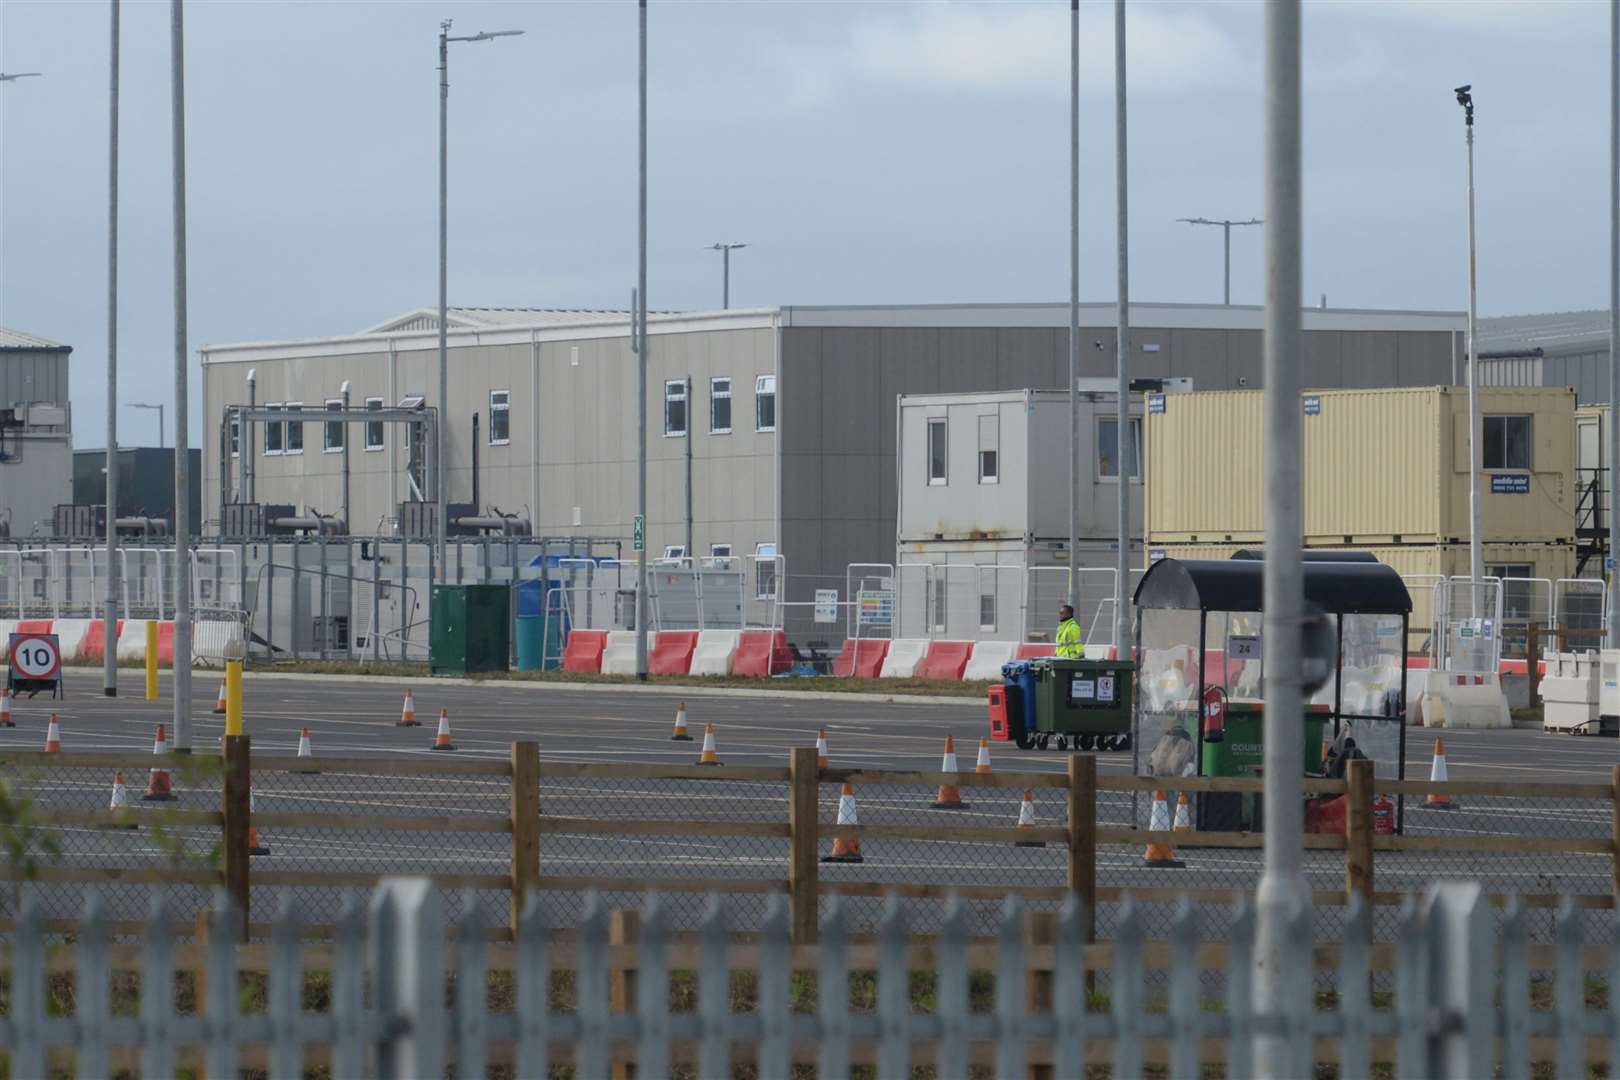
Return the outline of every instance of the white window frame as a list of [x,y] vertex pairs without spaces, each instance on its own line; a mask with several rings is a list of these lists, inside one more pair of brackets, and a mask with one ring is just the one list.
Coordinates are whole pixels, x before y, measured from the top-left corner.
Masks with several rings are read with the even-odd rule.
[[241,436],[243,427],[240,413],[232,410],[228,426],[228,436],[229,456],[234,459],[239,458],[241,449]]
[[[323,453],[342,453],[346,442],[346,424],[342,421],[333,421],[325,418],[322,423],[322,433]],[[324,411],[329,412],[342,409],[343,403],[341,398],[329,398],[324,400]],[[335,446],[331,444],[332,427],[335,423],[338,434],[338,442]]]
[[681,562],[687,560],[687,553],[685,544],[673,544],[665,546],[662,557],[659,561],[666,562]]
[[[295,421],[290,419],[283,421],[283,456],[301,456],[304,452],[305,440],[304,435],[302,414],[303,402],[287,402],[282,405],[283,411],[290,413],[297,411],[300,418]],[[298,449],[292,449],[290,436],[292,432],[295,424],[299,434]]]
[[[979,629],[983,632],[992,632],[996,630],[997,606],[997,598],[993,583],[989,592],[985,591],[981,583],[979,598]],[[989,609],[989,620],[985,618],[987,601]]]
[[[775,374],[757,375],[755,383],[755,396],[756,432],[776,432],[779,415],[779,403],[777,399],[777,378]],[[768,426],[761,423],[761,406],[763,398],[769,398],[771,403],[771,422]]]
[[[977,482],[981,485],[999,485],[1000,452],[999,454],[1000,417],[998,413],[979,414],[976,423],[977,449],[976,460]],[[985,430],[985,423],[989,419],[994,429],[994,438],[990,446],[986,447]],[[985,469],[985,453],[994,454],[995,466],[993,471],[987,473]]]
[[947,625],[947,579],[943,566],[935,568],[941,571],[931,579],[930,620],[932,631],[936,633],[945,633]]
[[[728,377],[711,377],[710,382],[710,400],[709,435],[726,435],[732,433],[732,414],[733,406],[732,379]],[[718,400],[725,400],[727,404],[727,423],[723,428],[715,425],[716,411],[715,407]],[[723,383],[725,387],[723,391],[718,386]]]
[[[363,448],[365,452],[379,452],[384,450],[386,446],[386,425],[381,421],[367,420],[364,425],[363,442]],[[366,411],[379,410],[385,407],[385,399],[380,397],[368,397],[364,399],[364,407]],[[377,424],[377,431],[380,438],[374,445],[371,440],[372,424]]]
[[[277,420],[266,420],[264,425],[263,457],[284,456],[286,444],[286,429],[283,421]],[[279,402],[267,403],[264,407],[266,411],[282,411],[283,405]],[[273,433],[277,444],[272,450],[271,443]]]
[[[488,445],[501,446],[510,444],[511,397],[509,389],[492,389],[489,393]],[[504,414],[507,435],[497,438],[495,434],[496,430],[495,417],[498,412]],[[498,396],[501,400],[497,401]]]
[[[1132,483],[1141,484],[1143,453],[1142,417],[1130,416],[1130,423],[1134,441],[1132,446],[1135,456],[1135,471],[1130,479]],[[1095,433],[1094,445],[1100,452],[1103,427],[1108,424],[1117,424],[1117,416],[1097,416],[1095,423]],[[1103,458],[1099,451],[1095,459],[1094,477],[1097,482],[1107,484],[1117,482],[1118,468],[1114,475],[1105,475],[1102,471]]]
[[[760,542],[755,545],[756,560],[755,565],[755,599],[760,601],[777,599],[781,586],[777,556],[777,545],[773,542]],[[767,580],[771,586],[768,591],[765,587]]]
[[[683,379],[665,381],[664,386],[663,435],[667,438],[686,438],[691,426],[690,405],[690,394],[688,381]],[[678,430],[672,429],[670,407],[675,400],[682,404],[682,416],[683,426]],[[671,389],[679,389],[679,396],[672,396]]]
[[729,559],[733,558],[733,545],[729,543],[712,543],[710,546],[710,558],[715,559]]
[[[926,417],[925,426],[925,442],[924,455],[926,480],[929,486],[944,486],[948,485],[949,463],[949,447],[948,418],[944,416]],[[942,471],[937,477],[934,472],[934,463],[933,440],[936,426],[939,430],[941,437],[941,448],[940,463]]]

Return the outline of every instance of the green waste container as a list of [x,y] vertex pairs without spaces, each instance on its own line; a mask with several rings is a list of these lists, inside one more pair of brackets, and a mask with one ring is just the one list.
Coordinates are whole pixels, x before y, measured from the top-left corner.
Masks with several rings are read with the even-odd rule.
[[1100,735],[1128,737],[1131,721],[1135,665],[1132,661],[1076,659],[1044,657],[1029,662],[1034,682],[1036,736],[1078,737],[1080,749],[1090,748],[1087,744]]
[[[1264,736],[1264,705],[1251,701],[1228,701],[1224,708],[1224,731],[1221,741],[1203,742],[1199,776],[1262,776]],[[1261,826],[1260,799],[1253,794],[1206,792],[1199,794],[1196,827],[1202,831],[1258,831]],[[1310,707],[1304,717],[1304,734],[1301,772],[1317,773],[1321,771],[1323,734],[1330,717],[1330,708],[1323,705]],[[1186,712],[1179,725],[1195,739],[1199,713]]]
[[434,585],[431,594],[430,669],[433,674],[464,674],[508,670],[511,651],[509,603],[510,589],[504,585],[446,585]]

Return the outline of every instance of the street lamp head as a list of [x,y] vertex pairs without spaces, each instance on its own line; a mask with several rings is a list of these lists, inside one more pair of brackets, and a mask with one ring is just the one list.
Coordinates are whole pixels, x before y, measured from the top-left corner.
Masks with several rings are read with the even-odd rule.
[[37,72],[28,72],[6,73],[0,72],[0,82],[7,82],[29,77],[41,77],[43,73]]
[[[481,31],[473,35],[457,37],[450,37],[446,40],[460,42],[480,42],[502,37],[523,35],[526,31],[518,29],[513,30]],[[445,23],[446,29],[449,23]]]

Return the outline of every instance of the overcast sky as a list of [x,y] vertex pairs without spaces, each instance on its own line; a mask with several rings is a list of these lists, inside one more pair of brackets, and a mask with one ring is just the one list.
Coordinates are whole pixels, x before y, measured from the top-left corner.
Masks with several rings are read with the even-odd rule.
[[[186,13],[191,345],[347,333],[436,300],[436,38],[439,19],[454,17],[456,33],[519,27],[526,36],[453,47],[451,63],[451,304],[624,307],[635,275],[636,6],[631,2],[581,3],[189,3]],[[660,308],[719,307],[719,239],[751,243],[733,258],[733,305],[1064,300],[1068,289],[1068,5],[1064,3],[653,3],[650,15],[650,305]],[[1305,18],[1305,295],[1339,306],[1460,310],[1466,303],[1463,127],[1450,87],[1471,81],[1477,101],[1481,312],[1488,315],[1607,305],[1607,3],[1308,3]],[[73,345],[77,445],[101,443],[105,351],[108,4],[0,0],[0,70],[46,74],[0,85],[0,323]],[[1130,7],[1130,205],[1132,297],[1152,301],[1220,301],[1220,231],[1177,224],[1177,216],[1248,218],[1261,215],[1261,7],[1257,3],[1135,4]],[[168,3],[128,2],[123,13],[120,369],[124,401],[173,398]],[[1112,300],[1114,235],[1111,4],[1082,3],[1082,299]],[[1260,301],[1260,229],[1234,230],[1233,301]],[[122,412],[121,442],[153,443],[152,414]]]

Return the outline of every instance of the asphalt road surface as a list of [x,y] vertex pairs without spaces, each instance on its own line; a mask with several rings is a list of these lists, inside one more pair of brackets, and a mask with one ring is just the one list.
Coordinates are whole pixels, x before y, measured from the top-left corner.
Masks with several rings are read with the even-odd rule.
[[[308,728],[316,757],[505,758],[514,739],[536,740],[546,761],[690,764],[699,744],[669,741],[677,704],[684,701],[694,737],[714,723],[721,760],[734,765],[783,765],[789,748],[811,745],[818,729],[827,729],[833,765],[935,771],[946,734],[955,735],[961,767],[971,770],[978,737],[988,731],[983,701],[902,703],[855,695],[835,699],[711,694],[688,688],[651,692],[501,682],[462,686],[426,680],[412,684],[421,728],[396,728],[405,685],[387,681],[250,676],[244,680],[246,729],[257,753],[294,753],[301,730]],[[317,775],[257,773],[256,810],[342,814],[344,828],[265,830],[270,854],[252,861],[253,870],[504,874],[509,838],[500,834],[391,833],[366,826],[368,815],[506,815],[508,787],[499,777],[383,777],[322,772]],[[857,793],[861,823],[937,824],[938,841],[865,841],[863,864],[823,866],[823,880],[1060,886],[1064,879],[1063,851],[951,840],[953,826],[1014,824],[1020,791],[970,788],[968,810],[933,810],[934,792],[900,786],[867,787]],[[50,711],[59,716],[65,767],[17,780],[44,805],[88,810],[106,807],[111,779],[103,770],[69,769],[74,751],[150,751],[156,726],[173,714],[166,675],[158,702],[143,701],[139,672],[123,672],[123,697],[103,697],[98,671],[70,670],[64,700],[21,699],[14,729],[0,729],[0,749],[41,749]],[[786,876],[787,841],[775,838],[712,836],[665,837],[610,833],[543,836],[542,873],[556,876],[685,879],[688,885],[717,878],[779,879]],[[603,819],[786,821],[786,785],[759,781],[547,780],[541,787],[545,814]],[[1499,892],[1608,894],[1613,872],[1607,855],[1380,853],[1376,888],[1399,892],[1444,877],[1481,877]],[[1444,733],[1452,779],[1606,782],[1620,757],[1620,740],[1514,731]],[[1609,836],[1610,804],[1531,796],[1523,798],[1473,798],[1446,812],[1405,805],[1408,835]],[[1111,847],[1098,852],[1098,880],[1103,887],[1253,888],[1261,866],[1257,849],[1181,849],[1183,869],[1145,869],[1140,850]],[[207,830],[147,828],[124,832],[85,827],[62,829],[62,865],[170,865],[176,836],[194,853],[207,850]],[[141,803],[145,777],[126,774],[136,811],[161,827],[164,806],[217,809],[217,782],[175,775],[176,803]],[[193,748],[210,753],[219,747],[223,719],[211,714],[219,679],[197,673]],[[1065,755],[991,744],[997,770],[1060,771]],[[1342,854],[1307,851],[1307,876],[1318,889],[1342,889]],[[119,918],[144,915],[151,889],[116,881],[103,888]],[[293,890],[308,919],[335,916],[340,890],[305,885]],[[1122,826],[1146,813],[1126,795],[1104,792],[1099,805],[1105,823]],[[1408,731],[1408,776],[1427,776],[1433,732]],[[48,915],[71,915],[80,901],[74,887],[42,889]],[[440,707],[449,709],[455,754],[430,751]],[[579,913],[579,893],[548,893],[554,920],[565,924]],[[739,925],[757,922],[766,897],[740,895],[730,901]],[[170,892],[180,916],[208,900],[202,888],[178,886]],[[1062,823],[1062,799],[1037,791],[1037,822]],[[1129,753],[1099,754],[1104,775],[1129,772]],[[676,904],[677,918],[696,920],[703,900],[695,891]],[[821,820],[836,820],[838,790],[822,785]],[[504,920],[504,896],[486,892],[480,905],[489,917]],[[919,904],[912,916],[922,930],[939,912]],[[255,917],[267,914],[276,898],[254,892]],[[1206,931],[1217,935],[1226,913],[1210,908]],[[1320,912],[1330,931],[1343,909]],[[994,905],[981,904],[988,929]],[[1118,914],[1110,905],[1102,929]]]

